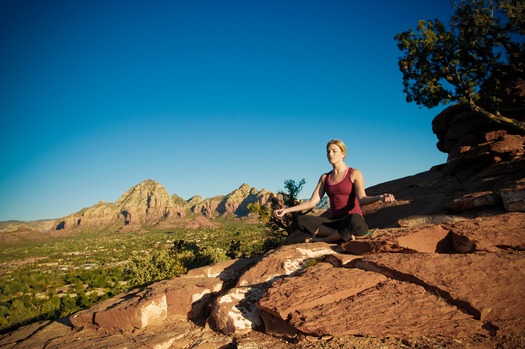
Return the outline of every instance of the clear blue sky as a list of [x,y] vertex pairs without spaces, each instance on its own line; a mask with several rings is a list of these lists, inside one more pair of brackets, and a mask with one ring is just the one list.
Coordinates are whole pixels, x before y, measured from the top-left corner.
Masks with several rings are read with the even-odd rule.
[[395,34],[415,27],[419,19],[440,19],[447,22],[452,12],[449,0],[340,0],[277,0],[215,1],[191,0],[153,1],[69,0],[1,0],[0,5],[0,220],[32,220],[62,217],[103,200],[114,203],[126,190],[148,178],[162,183],[170,193],[188,199],[197,194],[207,198],[226,194],[246,183],[258,189],[282,190],[284,179],[307,180],[301,196],[309,197],[321,173],[331,170],[325,156],[325,145],[329,139],[340,138],[348,145],[347,164],[364,172],[366,187],[421,172],[446,161],[446,155],[438,151],[430,123],[443,107],[430,110],[406,103],[396,59],[401,56],[393,38]]

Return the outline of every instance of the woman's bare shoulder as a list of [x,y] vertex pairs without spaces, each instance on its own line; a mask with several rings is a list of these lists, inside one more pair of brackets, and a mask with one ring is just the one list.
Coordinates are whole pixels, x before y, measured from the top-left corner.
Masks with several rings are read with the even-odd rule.
[[352,168],[352,171],[350,173],[350,178],[352,179],[352,183],[355,178],[362,178],[362,174],[360,170],[355,168]]

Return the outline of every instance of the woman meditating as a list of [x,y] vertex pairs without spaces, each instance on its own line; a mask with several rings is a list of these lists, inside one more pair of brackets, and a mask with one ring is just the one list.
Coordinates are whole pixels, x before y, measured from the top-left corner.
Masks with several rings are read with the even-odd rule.
[[307,211],[314,208],[318,204],[325,193],[328,195],[330,204],[329,217],[309,215],[299,215],[297,219],[298,228],[313,235],[312,241],[334,242],[340,240],[348,241],[353,239],[366,237],[371,235],[364,219],[360,204],[364,205],[379,201],[386,203],[395,201],[394,195],[387,193],[375,196],[367,196],[364,187],[364,181],[362,173],[358,170],[347,166],[344,161],[346,156],[346,145],[340,140],[330,140],[326,147],[328,160],[333,168],[330,172],[322,175],[310,199],[295,206],[274,211],[274,214],[278,219],[289,213],[301,211]]

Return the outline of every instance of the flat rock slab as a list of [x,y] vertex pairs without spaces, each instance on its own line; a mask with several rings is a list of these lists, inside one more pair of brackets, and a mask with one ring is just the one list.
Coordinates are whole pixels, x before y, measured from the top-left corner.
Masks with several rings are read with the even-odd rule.
[[477,253],[475,254],[424,254],[404,255],[396,254],[370,255],[354,262],[354,266],[367,270],[379,272],[389,277],[422,285],[428,290],[437,294],[448,302],[459,307],[476,318],[488,324],[500,334],[525,334],[525,300],[524,296],[525,276],[525,254],[507,254]]
[[71,316],[70,320],[74,327],[94,326],[113,331],[131,331],[144,328],[149,325],[160,324],[170,316],[180,316],[191,319],[198,317],[206,299],[212,294],[221,290],[223,283],[217,278],[175,278],[153,284],[141,291],[134,291],[122,294],[98,304],[89,309],[78,312]]
[[167,311],[168,316],[182,316],[183,318],[196,319],[200,314],[206,301],[214,294],[220,291],[223,286],[223,282],[217,278],[213,277],[205,277],[197,278],[176,278],[157,283],[153,287],[149,287],[149,292],[152,294],[158,293],[166,295]]
[[345,242],[341,244],[341,252],[344,252],[356,255],[360,255],[374,253],[381,253],[385,252],[392,253],[444,252],[449,252],[452,248],[452,241],[448,230],[439,225],[428,225],[424,226],[418,226],[406,228],[386,229],[379,229],[374,232],[374,236],[370,238]]
[[246,271],[239,279],[237,286],[242,287],[264,283],[271,283],[284,276],[291,275],[300,271],[306,267],[305,260],[319,258],[324,256],[338,253],[338,246],[319,242],[316,243],[310,243],[290,245],[286,245],[265,255],[263,259]]
[[300,309],[291,314],[290,324],[302,332],[316,336],[322,336],[329,335],[334,336],[357,335],[391,337],[413,338],[424,336],[465,337],[477,334],[486,334],[481,322],[474,319],[438,297],[429,293],[421,286],[409,283],[405,283],[395,280],[390,280],[366,290],[355,296],[343,299],[337,302],[307,309]]
[[474,219],[452,223],[448,228],[452,234],[454,250],[461,253],[468,253],[476,251],[486,251],[497,252],[505,249],[525,251],[525,213],[514,212],[495,216],[481,217]]
[[387,278],[381,274],[356,269],[344,268],[337,268],[328,263],[320,263],[307,269],[300,275],[296,277],[285,278],[277,281],[270,287],[263,297],[259,300],[258,307],[263,310],[282,320],[287,320],[293,312],[339,302],[343,299],[348,298],[357,294],[386,280]]
[[22,327],[17,330],[2,336],[0,335],[0,349],[25,348],[44,348],[49,343],[63,340],[64,337],[71,336],[71,327],[69,322],[62,322],[47,320],[34,323]]

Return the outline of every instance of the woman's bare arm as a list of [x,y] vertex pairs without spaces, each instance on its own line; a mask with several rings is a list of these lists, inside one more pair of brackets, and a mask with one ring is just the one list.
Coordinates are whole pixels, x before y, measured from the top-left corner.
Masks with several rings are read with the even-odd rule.
[[300,204],[290,207],[281,209],[274,211],[274,215],[279,218],[284,216],[285,214],[295,212],[301,211],[305,211],[309,210],[313,208],[318,204],[325,193],[325,189],[324,186],[326,174],[323,174],[319,180],[317,185],[312,194],[310,199]]
[[362,172],[354,168],[350,175],[350,178],[354,185],[356,192],[357,197],[359,201],[360,205],[365,205],[370,204],[374,202],[381,201],[385,203],[391,202],[395,201],[395,197],[391,194],[387,193],[379,195],[373,196],[368,196],[365,191],[364,186],[364,180]]

